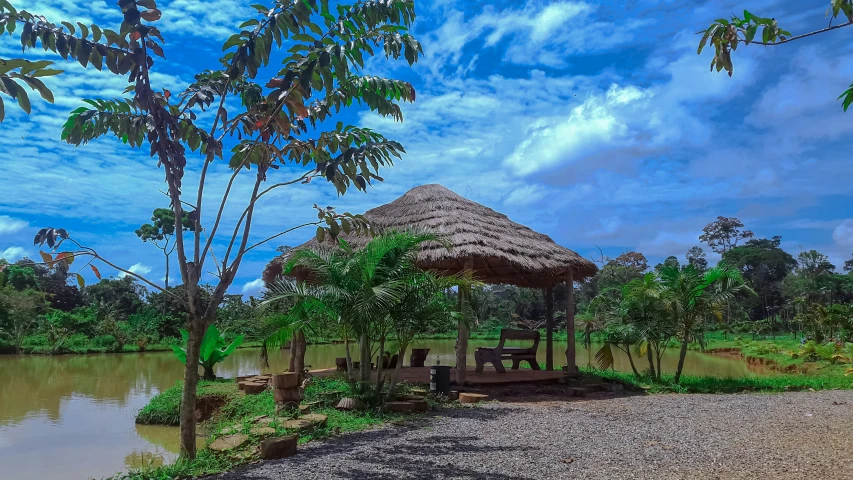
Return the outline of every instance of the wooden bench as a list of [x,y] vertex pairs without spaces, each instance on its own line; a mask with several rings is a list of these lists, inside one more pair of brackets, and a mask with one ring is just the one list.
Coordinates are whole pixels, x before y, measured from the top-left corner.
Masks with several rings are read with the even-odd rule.
[[[502,363],[503,360],[513,360],[512,370],[518,370],[522,361],[527,361],[533,370],[541,370],[536,357],[537,350],[540,340],[540,335],[539,331],[533,330],[524,330],[502,329],[499,344],[495,347],[479,347],[475,353],[476,372],[482,372],[486,363],[492,363],[496,370],[501,373],[505,373],[505,369]],[[533,344],[530,348],[512,347],[504,347],[506,340],[533,340]]]

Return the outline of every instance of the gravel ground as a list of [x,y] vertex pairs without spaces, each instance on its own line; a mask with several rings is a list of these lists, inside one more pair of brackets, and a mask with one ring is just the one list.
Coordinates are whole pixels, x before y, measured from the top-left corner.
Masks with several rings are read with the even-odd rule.
[[498,403],[467,409],[446,410],[412,424],[347,435],[303,447],[295,457],[261,464],[221,476],[220,479],[270,479],[405,478],[428,479],[471,478],[504,479],[585,478],[794,479],[853,479],[853,392],[829,391],[774,394],[625,396],[566,402]]

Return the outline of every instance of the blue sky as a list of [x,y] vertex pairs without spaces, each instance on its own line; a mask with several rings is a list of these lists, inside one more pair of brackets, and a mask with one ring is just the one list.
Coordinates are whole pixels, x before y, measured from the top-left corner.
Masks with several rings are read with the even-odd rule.
[[[850,32],[844,29],[781,47],[749,47],[736,52],[734,78],[708,71],[712,54],[696,55],[697,34],[714,19],[748,7],[753,13],[776,17],[784,28],[796,33],[825,27],[825,1],[609,1],[595,2],[531,0],[527,2],[419,0],[414,32],[424,45],[425,58],[413,69],[383,60],[369,61],[367,73],[411,80],[418,92],[416,104],[403,106],[405,122],[400,124],[354,108],[340,119],[375,129],[404,144],[409,153],[383,175],[387,181],[364,193],[354,191],[338,199],[332,186],[319,182],[282,189],[259,208],[254,237],[260,239],[311,218],[313,202],[357,213],[390,201],[419,184],[440,183],[539,231],[588,257],[637,249],[654,262],[696,246],[703,226],[718,215],[737,216],[760,237],[782,235],[784,247],[793,253],[815,247],[839,265],[853,253],[853,176],[849,152],[853,113],[844,115],[836,98],[853,80]],[[164,271],[161,252],[137,239],[133,232],[158,207],[165,206],[163,174],[150,157],[107,138],[77,149],[60,143],[59,127],[81,98],[118,97],[125,84],[122,78],[64,63],[67,74],[49,81],[57,99],[54,106],[35,99],[29,118],[11,107],[0,130],[0,257],[38,256],[30,240],[41,226],[61,226],[121,265],[162,282]],[[251,2],[239,0],[160,0],[168,61],[157,63],[154,83],[178,93],[199,70],[216,67],[223,41],[243,19],[252,18]],[[115,28],[121,17],[111,1],[17,0],[14,5],[52,18],[81,21]],[[304,229],[254,252],[242,266],[231,292],[256,294],[262,268],[275,254],[275,245],[299,245],[313,233]],[[225,165],[215,167],[208,192],[221,191],[228,177]],[[0,37],[0,57],[19,55],[18,38]],[[241,210],[235,201],[226,210],[226,219],[233,222]],[[236,199],[248,196],[248,177],[238,186]],[[198,159],[192,159],[187,183],[198,176]]]

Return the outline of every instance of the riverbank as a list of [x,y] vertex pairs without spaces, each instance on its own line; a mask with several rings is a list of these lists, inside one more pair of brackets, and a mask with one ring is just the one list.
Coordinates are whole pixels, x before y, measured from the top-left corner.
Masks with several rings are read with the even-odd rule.
[[783,479],[815,478],[842,479],[853,469],[853,438],[848,434],[853,425],[853,392],[830,391],[771,395],[654,395],[543,403],[491,404],[472,409],[446,410],[423,421],[345,436],[304,446],[296,456],[281,461],[267,462],[215,477],[220,480],[267,479],[406,478],[483,478],[506,479],[565,478],[754,478],[758,471],[762,476]]
[[[351,432],[369,429],[391,422],[401,420],[401,415],[382,411],[375,407],[357,411],[341,411],[334,408],[340,399],[351,395],[349,383],[335,378],[323,379],[315,378],[305,391],[304,405],[310,405],[310,411],[301,413],[323,418],[310,428],[292,427],[287,422],[294,414],[277,413],[272,391],[268,390],[256,395],[247,395],[239,391],[235,382],[230,380],[204,381],[199,383],[197,416],[201,421],[199,428],[199,453],[194,461],[179,460],[172,464],[146,466],[113,476],[111,480],[128,480],[194,477],[227,471],[239,465],[260,460],[258,446],[261,440],[296,433],[300,444]],[[181,383],[158,394],[138,413],[136,422],[142,424],[179,425]],[[215,453],[206,447],[219,439],[233,438],[235,434],[247,436],[245,443],[224,453]]]

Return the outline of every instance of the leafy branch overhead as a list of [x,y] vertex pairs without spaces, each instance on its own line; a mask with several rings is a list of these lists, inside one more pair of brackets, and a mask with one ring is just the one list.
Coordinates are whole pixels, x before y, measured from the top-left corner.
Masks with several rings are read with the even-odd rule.
[[[732,60],[732,52],[737,50],[739,45],[759,44],[766,46],[773,46],[787,43],[853,25],[853,0],[830,0],[830,6],[826,12],[831,18],[828,26],[822,29],[794,36],[788,31],[780,28],[776,19],[760,17],[744,10],[742,18],[732,14],[730,19],[721,18],[716,20],[705,30],[697,33],[702,34],[697,53],[701,54],[704,48],[709,44],[714,47],[715,54],[711,62],[710,69],[719,72],[725,70],[731,78],[734,68]],[[853,83],[849,88],[837,98],[842,101],[843,109],[845,113],[853,101]],[[842,24],[832,25],[832,20],[840,18],[846,18],[847,22]]]

